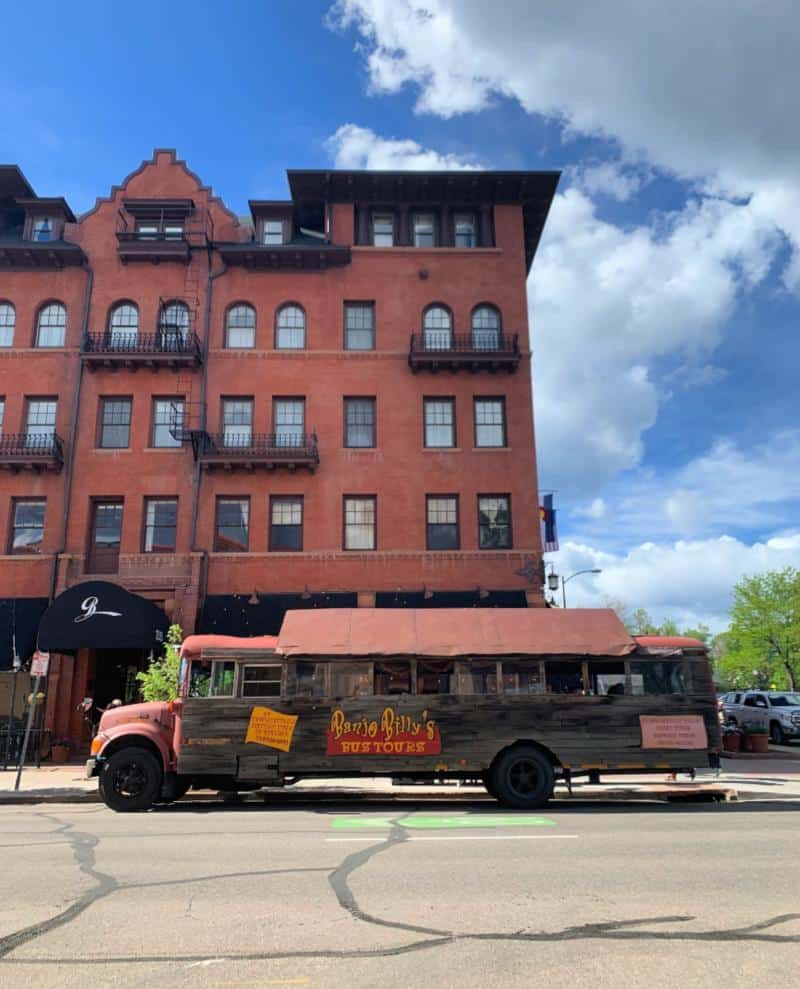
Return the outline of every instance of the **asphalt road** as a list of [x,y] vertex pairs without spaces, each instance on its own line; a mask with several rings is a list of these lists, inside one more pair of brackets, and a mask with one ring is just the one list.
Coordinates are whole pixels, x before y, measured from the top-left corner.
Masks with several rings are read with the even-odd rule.
[[140,815],[116,815],[100,805],[0,807],[0,987],[232,987],[295,986],[331,987],[614,986],[751,986],[795,984],[800,963],[800,904],[797,847],[800,813],[797,803],[635,808],[570,807],[536,815],[505,814],[486,802],[409,803],[294,807],[179,805]]

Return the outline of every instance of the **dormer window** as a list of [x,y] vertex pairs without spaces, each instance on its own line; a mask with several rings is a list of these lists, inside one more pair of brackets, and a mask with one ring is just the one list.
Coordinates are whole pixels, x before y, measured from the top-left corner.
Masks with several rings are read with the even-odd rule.
[[435,247],[435,222],[434,215],[430,213],[415,213],[413,219],[414,247]]
[[281,245],[285,242],[284,233],[284,224],[282,220],[265,220],[263,224],[263,243],[266,245]]
[[375,213],[372,218],[373,222],[373,246],[382,247],[390,247],[394,246],[394,215],[391,213]]
[[32,239],[37,242],[50,242],[53,238],[53,222],[51,218],[47,217],[36,217],[33,223],[33,234]]
[[475,215],[472,213],[457,213],[454,217],[454,243],[456,247],[465,248],[472,248],[476,246],[476,228]]

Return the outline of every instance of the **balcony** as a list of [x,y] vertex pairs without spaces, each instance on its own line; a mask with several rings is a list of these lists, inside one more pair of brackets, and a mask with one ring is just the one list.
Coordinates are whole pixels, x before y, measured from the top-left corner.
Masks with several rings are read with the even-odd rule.
[[133,370],[143,367],[157,370],[163,366],[177,372],[181,368],[196,368],[202,364],[202,352],[198,336],[192,332],[161,330],[155,333],[115,332],[89,333],[85,335],[81,351],[82,359],[91,372],[98,367],[115,369],[120,367]]
[[7,470],[16,473],[23,471],[42,472],[59,472],[63,466],[63,440],[56,434],[45,435],[23,433],[0,435],[0,469]]
[[62,240],[36,241],[22,238],[22,228],[6,231],[0,235],[0,270],[59,270],[66,267],[79,266],[85,261],[85,254],[78,245]]
[[118,256],[122,262],[148,261],[152,263],[175,262],[186,264],[190,262],[192,248],[204,248],[213,240],[213,224],[209,213],[202,209],[196,209],[192,200],[126,200],[123,209],[118,210],[116,234],[118,242]]
[[288,436],[273,433],[244,435],[233,432],[227,434],[204,434],[204,438],[198,449],[198,458],[206,469],[221,468],[226,470],[239,469],[252,470],[256,468],[271,470],[283,468],[293,471],[303,466],[313,473],[320,462],[316,433]]
[[517,334],[486,333],[482,332],[461,335],[444,332],[436,332],[427,334],[412,334],[408,359],[409,366],[414,373],[423,370],[433,371],[448,370],[455,372],[463,369],[471,372],[486,371],[495,372],[503,370],[511,374],[517,370],[521,358]]

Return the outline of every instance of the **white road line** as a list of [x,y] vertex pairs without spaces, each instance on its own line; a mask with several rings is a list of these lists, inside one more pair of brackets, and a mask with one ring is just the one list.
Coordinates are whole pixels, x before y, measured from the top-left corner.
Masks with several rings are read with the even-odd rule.
[[[554,840],[576,838],[581,837],[576,834],[554,835],[515,835],[467,835],[463,836],[455,835],[420,836],[413,835],[408,837],[405,841],[442,841],[465,840]],[[325,842],[342,842],[373,841],[378,838],[387,836],[384,834],[361,835],[359,835],[361,836],[325,838]]]

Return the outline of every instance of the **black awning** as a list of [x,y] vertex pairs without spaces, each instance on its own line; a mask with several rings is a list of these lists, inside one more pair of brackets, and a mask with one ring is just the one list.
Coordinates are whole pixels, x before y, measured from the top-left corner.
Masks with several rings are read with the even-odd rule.
[[27,665],[36,646],[36,635],[40,620],[48,605],[48,598],[0,598],[0,671],[12,669],[14,644],[23,665]]
[[149,601],[113,583],[101,581],[89,581],[71,587],[60,595],[45,612],[39,625],[38,648],[45,651],[72,652],[81,648],[112,649],[125,649],[134,648],[148,650],[160,647],[165,641],[170,622],[163,610]]
[[329,593],[313,593],[306,597],[300,594],[259,594],[257,603],[251,603],[251,595],[207,595],[195,629],[198,634],[222,634],[249,637],[263,635],[278,635],[287,610],[326,608],[352,608],[357,606],[357,594],[349,592],[333,592]]

